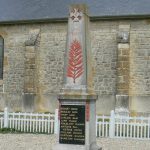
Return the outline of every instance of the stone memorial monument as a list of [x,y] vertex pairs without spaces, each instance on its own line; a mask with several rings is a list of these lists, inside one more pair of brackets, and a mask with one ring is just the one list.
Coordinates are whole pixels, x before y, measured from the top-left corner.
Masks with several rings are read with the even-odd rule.
[[68,25],[68,30],[66,52],[65,58],[64,77],[64,85],[62,90],[58,97],[59,101],[59,134],[57,144],[53,146],[53,150],[98,150],[102,149],[96,145],[96,102],[97,96],[94,92],[92,85],[93,70],[91,66],[92,60],[90,53],[91,49],[90,44],[88,31],[89,19],[86,5],[72,5],[70,8],[69,18]]

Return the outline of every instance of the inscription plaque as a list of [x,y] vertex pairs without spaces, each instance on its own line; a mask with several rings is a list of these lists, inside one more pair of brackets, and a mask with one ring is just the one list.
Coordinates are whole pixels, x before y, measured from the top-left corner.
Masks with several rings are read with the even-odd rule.
[[84,145],[85,143],[85,106],[83,105],[61,105],[60,112],[60,128],[59,139],[59,143],[66,144],[73,144]]

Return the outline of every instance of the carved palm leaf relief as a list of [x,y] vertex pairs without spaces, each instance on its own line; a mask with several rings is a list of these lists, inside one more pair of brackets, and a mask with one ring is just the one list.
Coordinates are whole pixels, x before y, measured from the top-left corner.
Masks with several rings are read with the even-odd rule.
[[67,72],[67,76],[73,79],[73,83],[75,83],[77,78],[78,78],[82,75],[84,70],[83,69],[83,58],[81,44],[76,40],[74,40],[71,44],[69,52],[69,58]]

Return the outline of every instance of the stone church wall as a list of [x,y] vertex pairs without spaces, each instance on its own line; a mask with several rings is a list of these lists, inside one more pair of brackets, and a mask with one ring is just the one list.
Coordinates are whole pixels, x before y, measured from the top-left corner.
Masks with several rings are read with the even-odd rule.
[[[4,75],[3,80],[0,81],[0,110],[3,110],[5,106],[8,106],[11,111],[30,111],[53,112],[57,105],[57,95],[62,86],[63,80],[64,55],[65,50],[67,30],[67,23],[38,23],[36,24],[1,25],[0,26],[0,34],[4,39]],[[129,95],[129,109],[133,112],[148,112],[150,108],[150,102],[149,98],[150,92],[150,20],[111,20],[109,21],[94,21],[90,23],[91,44],[91,48],[93,60],[94,76],[94,81],[93,85],[95,90],[98,95],[97,106],[97,113],[102,114],[109,114],[110,110],[115,109],[116,103],[116,94]],[[120,25],[123,26],[129,25],[129,46],[128,50],[119,49],[117,40],[119,28]]]

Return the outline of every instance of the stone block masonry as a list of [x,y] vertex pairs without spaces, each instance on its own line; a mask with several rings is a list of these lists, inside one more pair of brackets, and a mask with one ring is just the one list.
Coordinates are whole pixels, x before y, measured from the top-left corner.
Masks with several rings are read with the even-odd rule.
[[129,39],[130,35],[130,24],[124,25],[120,24],[118,30],[118,44],[117,61],[117,94],[124,95],[128,95],[129,91],[129,82],[130,76],[129,78],[130,66],[130,43]]
[[[94,88],[98,95],[97,108],[97,113],[104,114],[102,113],[109,114],[111,109],[114,109],[117,90],[117,83],[118,79],[121,81],[129,82],[125,89],[120,89],[120,91],[129,91],[130,110],[137,112],[147,112],[150,108],[149,100],[150,90],[150,66],[149,59],[150,55],[149,51],[150,47],[150,24],[148,19],[146,20],[130,20],[96,21],[90,23],[91,44],[92,50],[92,54],[94,62],[93,68],[94,72]],[[4,78],[0,82],[0,109],[3,110],[6,105],[12,110],[17,111],[25,111],[24,95],[25,83],[24,85],[25,77],[25,52],[26,50],[25,43],[29,38],[31,30],[40,29],[40,34],[39,43],[36,47],[36,57],[35,61],[36,67],[36,77],[34,83],[36,88],[35,92],[34,101],[27,103],[35,106],[27,111],[43,111],[41,112],[53,111],[57,106],[57,94],[62,87],[64,60],[64,54],[66,41],[67,27],[67,23],[39,23],[35,24],[0,25],[0,34],[4,39]],[[118,76],[117,71],[118,48],[117,37],[120,23],[122,25],[130,24],[130,53],[129,51],[130,58],[130,62],[125,62],[122,66],[129,68],[129,80],[126,76],[120,77]],[[26,70],[26,74],[30,75],[34,72]],[[128,54],[126,50],[121,53],[128,56]],[[122,62],[125,58],[121,56],[120,61]],[[29,61],[33,63],[33,59]],[[120,72],[122,75],[123,71]]]
[[129,75],[130,69],[130,40],[130,24],[123,25],[121,23],[119,26],[117,38],[118,42],[117,57],[117,73],[116,90],[116,95],[115,112],[118,113],[124,114],[128,114],[129,110],[128,111],[129,107],[129,85],[130,79]]
[[107,22],[93,22],[95,23],[91,23],[91,42],[93,57],[95,62],[94,67],[95,73],[94,80],[95,78],[94,87],[96,92],[100,95],[112,95],[116,93],[116,72],[117,52],[116,37],[117,29],[117,23],[115,22],[110,22],[108,25]]

